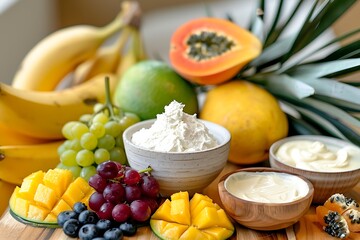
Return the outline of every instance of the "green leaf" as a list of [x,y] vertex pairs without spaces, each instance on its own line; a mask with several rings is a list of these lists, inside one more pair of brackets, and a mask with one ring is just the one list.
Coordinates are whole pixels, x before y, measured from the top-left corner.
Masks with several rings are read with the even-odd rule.
[[272,23],[270,28],[267,34],[266,38],[264,42],[264,47],[269,46],[267,45],[271,44],[271,37],[276,28],[278,23],[281,16],[284,0],[280,0],[278,4],[278,6],[276,11],[275,16]]
[[285,72],[297,78],[303,79],[308,78],[314,78],[329,77],[329,76],[333,77],[342,75],[353,72],[360,68],[360,58],[353,59],[349,59],[339,60],[322,63],[305,64],[294,67]]
[[342,0],[340,1],[325,1],[321,6],[317,6],[319,1],[315,1],[313,7],[310,11],[304,24],[302,28],[299,32],[298,36],[294,43],[292,48],[286,56],[282,60],[283,63],[293,55],[301,50],[310,43],[312,42],[326,30],[342,16],[357,0]]
[[[340,59],[359,58],[360,58],[360,39],[338,49],[324,58],[316,62],[325,62],[332,61]],[[360,29],[357,30],[360,31]]]
[[319,95],[314,95],[315,98],[320,99],[320,100],[328,103],[338,107],[346,111],[351,112],[360,112],[360,105],[337,99],[330,97]]
[[258,16],[256,16],[253,21],[252,25],[251,26],[251,31],[263,44],[265,36],[264,24],[262,19]]
[[313,107],[317,108],[331,116],[335,119],[337,119],[343,122],[346,122],[357,127],[360,127],[360,121],[359,121],[346,112],[330,104],[311,98],[307,98],[302,100],[303,102],[312,106]]
[[319,79],[309,78],[301,77],[303,78],[297,78],[297,76],[293,77],[304,82],[309,85],[315,89],[315,94],[323,95],[326,96],[346,101],[357,105],[360,106],[360,89],[358,88],[335,80],[324,78]]
[[300,99],[313,95],[315,92],[314,88],[303,82],[293,78],[287,75],[271,75],[266,78],[265,86],[268,90],[272,92],[285,94],[289,97]]

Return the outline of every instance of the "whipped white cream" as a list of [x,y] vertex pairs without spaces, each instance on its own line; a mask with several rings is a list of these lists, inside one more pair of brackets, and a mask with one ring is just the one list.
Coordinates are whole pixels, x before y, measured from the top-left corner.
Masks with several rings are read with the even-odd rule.
[[196,114],[192,115],[183,112],[184,104],[178,102],[174,100],[169,105],[165,106],[165,112],[157,115],[157,118],[153,125],[148,129],[144,128],[133,134],[132,141],[134,144],[147,149],[164,152],[191,152],[204,150],[212,148],[218,145],[217,141],[211,134],[205,125],[201,121],[197,119]]

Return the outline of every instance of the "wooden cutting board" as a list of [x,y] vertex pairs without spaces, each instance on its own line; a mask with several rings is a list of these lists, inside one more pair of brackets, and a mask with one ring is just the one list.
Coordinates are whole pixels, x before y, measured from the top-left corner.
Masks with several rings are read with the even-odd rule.
[[[317,223],[315,212],[315,207],[313,204],[305,216],[301,218],[299,222],[285,229],[275,231],[267,232],[251,230],[235,223],[236,231],[231,240],[239,239],[240,240],[293,240],[332,240],[337,239],[328,235],[322,230],[322,226]],[[17,239],[22,240],[69,240],[73,239],[66,236],[61,229],[37,228],[20,223],[13,218],[7,210],[0,220],[0,240],[13,240]],[[212,198],[216,202],[221,205],[221,203],[217,189],[217,184],[220,177],[225,174],[241,167],[228,163],[218,178],[213,181],[203,192]],[[130,237],[125,237],[126,240],[157,240],[158,238],[154,235],[149,227],[142,227],[138,229],[136,236]],[[358,184],[352,191],[345,194],[350,197],[351,197],[360,202],[360,184]],[[360,233],[351,235],[350,240],[360,240]],[[267,162],[262,166],[266,166]]]

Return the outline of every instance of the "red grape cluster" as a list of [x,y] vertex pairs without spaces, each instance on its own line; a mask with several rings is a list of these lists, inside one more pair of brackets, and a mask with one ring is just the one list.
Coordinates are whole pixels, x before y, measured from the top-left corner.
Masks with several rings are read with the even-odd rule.
[[139,222],[144,222],[148,220],[153,212],[159,207],[159,185],[157,181],[149,172],[150,169],[145,169],[139,172],[132,168],[113,161],[106,161],[97,166],[97,173],[89,179],[89,185],[96,190],[89,199],[89,207],[96,212],[100,219],[114,220],[117,222],[122,223],[131,220]]

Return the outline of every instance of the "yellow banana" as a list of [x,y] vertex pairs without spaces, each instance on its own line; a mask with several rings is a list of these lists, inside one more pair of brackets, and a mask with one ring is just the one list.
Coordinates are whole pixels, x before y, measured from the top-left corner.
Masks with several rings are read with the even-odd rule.
[[99,49],[94,57],[80,64],[74,71],[72,81],[72,85],[77,85],[101,73],[115,72],[116,67],[121,59],[121,54],[124,48],[129,37],[130,31],[125,27],[120,34],[117,40],[111,45],[104,46]]
[[4,146],[0,146],[0,179],[10,183],[17,184],[21,184],[23,179],[24,178],[33,172],[40,170],[46,171],[51,168],[55,168],[60,161],[57,151],[58,147],[63,143],[63,140],[43,144],[21,145]]
[[45,139],[35,138],[22,134],[16,131],[16,129],[10,129],[9,127],[2,123],[0,123],[0,145],[14,145],[33,144],[44,143],[49,141]]
[[0,217],[0,219],[2,215],[8,207],[9,201],[10,198],[16,186],[15,184],[12,184],[4,181],[0,179]]
[[117,76],[110,74],[102,74],[94,77],[90,80],[80,85],[58,91],[45,92],[21,90],[0,82],[0,123],[6,123],[7,127],[11,129],[15,129],[22,134],[36,138],[49,139],[63,139],[61,131],[63,125],[67,122],[73,120],[78,120],[81,115],[87,113],[92,113],[93,109],[93,105],[97,102],[104,102],[105,98],[105,78],[107,75],[110,79],[110,88],[114,90],[117,83]]
[[79,25],[61,29],[47,36],[31,49],[24,59],[12,82],[12,86],[20,89],[44,91],[53,91],[56,87],[70,72],[74,70],[77,65],[93,56],[98,48],[103,44],[103,42],[118,31],[130,21],[132,17],[128,15],[133,13],[134,4],[125,1],[122,6],[122,10],[112,22],[104,27],[100,28],[88,25]]

